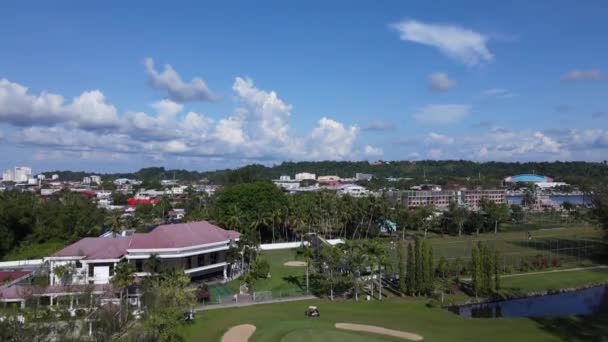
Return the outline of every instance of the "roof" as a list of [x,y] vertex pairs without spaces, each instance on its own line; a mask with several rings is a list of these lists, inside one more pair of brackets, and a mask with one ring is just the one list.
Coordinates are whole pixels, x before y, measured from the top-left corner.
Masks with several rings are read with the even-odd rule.
[[120,237],[94,237],[84,238],[68,246],[54,254],[53,257],[68,257],[81,256],[85,259],[116,259],[120,258],[125,254],[127,249],[132,242],[133,236]]
[[518,174],[520,175],[516,175],[509,177],[507,177],[507,180],[513,182],[545,182],[552,181],[552,179],[548,177],[542,175],[532,174]]
[[161,225],[157,227],[149,233],[136,233],[130,236],[108,237],[96,237],[84,238],[75,243],[68,246],[53,255],[55,257],[70,257],[81,256],[85,259],[117,259],[122,257],[127,254],[127,250],[142,249],[164,249],[183,248],[237,239],[239,238],[240,233],[230,230],[225,230],[206,221]]
[[0,272],[0,285],[16,280],[30,274],[33,271],[29,270],[3,270],[1,271]]
[[128,249],[155,249],[178,248],[184,248],[194,246],[221,242],[238,238],[240,235],[237,231],[225,230],[206,221],[193,222],[164,225],[159,226],[149,233],[145,234],[135,234],[133,242]]

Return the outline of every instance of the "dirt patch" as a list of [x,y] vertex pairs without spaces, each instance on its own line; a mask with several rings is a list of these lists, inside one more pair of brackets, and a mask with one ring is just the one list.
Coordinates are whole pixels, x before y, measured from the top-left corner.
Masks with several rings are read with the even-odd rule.
[[305,267],[307,265],[306,262],[302,261],[288,261],[283,264],[284,266],[295,267]]
[[256,329],[255,325],[247,324],[241,324],[243,325],[232,326],[222,337],[221,342],[247,342],[250,337],[252,336]]
[[362,332],[366,332],[385,335],[404,339],[412,341],[422,341],[423,337],[417,334],[396,330],[389,329],[377,326],[357,324],[347,323],[336,323],[335,326],[338,329],[348,330],[353,331]]

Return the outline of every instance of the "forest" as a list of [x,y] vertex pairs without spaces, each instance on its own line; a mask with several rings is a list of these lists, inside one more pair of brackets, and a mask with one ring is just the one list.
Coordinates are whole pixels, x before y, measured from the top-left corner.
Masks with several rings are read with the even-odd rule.
[[[162,167],[148,167],[132,173],[101,174],[104,181],[119,178],[132,178],[150,182],[157,182],[162,179],[175,179],[185,181],[195,181],[206,179],[213,184],[225,185],[262,180],[278,179],[281,175],[293,176],[300,172],[309,172],[318,175],[334,175],[351,178],[357,173],[370,173],[379,178],[393,177],[398,178],[411,178],[412,183],[429,182],[440,184],[455,183],[466,185],[499,186],[502,179],[507,176],[524,173],[535,173],[552,177],[557,181],[562,181],[584,187],[596,182],[606,181],[608,177],[608,167],[606,162],[524,162],[490,162],[480,163],[462,160],[446,160],[440,161],[425,160],[421,161],[397,161],[370,163],[365,161],[354,162],[350,161],[286,162],[271,166],[255,164],[232,170],[228,169],[211,171],[168,170]],[[62,180],[78,181],[92,173],[68,171],[51,171],[43,173],[47,176],[58,174]]]

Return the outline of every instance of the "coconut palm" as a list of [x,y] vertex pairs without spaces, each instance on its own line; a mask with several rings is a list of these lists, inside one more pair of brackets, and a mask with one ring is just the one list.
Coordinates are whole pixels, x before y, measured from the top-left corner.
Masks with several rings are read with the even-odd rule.
[[[122,322],[122,318],[123,292],[126,292],[127,288],[133,284],[134,280],[134,273],[135,271],[133,265],[128,262],[121,262],[116,265],[113,276],[111,279],[111,284],[119,289],[120,297],[120,302],[121,308],[119,316],[119,321]],[[125,315],[125,319],[127,318]]]

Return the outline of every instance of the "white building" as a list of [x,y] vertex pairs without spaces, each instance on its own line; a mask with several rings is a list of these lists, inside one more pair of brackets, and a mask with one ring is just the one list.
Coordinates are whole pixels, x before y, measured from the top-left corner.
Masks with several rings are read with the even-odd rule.
[[41,181],[44,180],[46,179],[44,178],[46,178],[44,174],[38,174],[36,177],[37,179]]
[[53,174],[51,177],[52,180],[57,180],[59,179],[59,175],[57,174]]
[[288,175],[281,175],[279,178],[280,181],[291,181],[291,177]]
[[304,172],[302,173],[295,174],[295,180],[299,181],[308,180],[316,180],[316,175],[311,173]]
[[372,180],[373,176],[372,174],[358,173],[356,173],[355,176],[355,180],[358,181],[368,181]]
[[97,175],[91,175],[90,178],[92,183],[101,184],[101,177]]
[[339,194],[345,195],[349,195],[353,197],[364,197],[369,195],[370,191],[364,187],[354,184],[347,184],[342,186],[341,186],[339,190],[338,191]]
[[3,181],[11,181],[17,183],[23,183],[28,182],[29,179],[32,178],[32,171],[30,167],[17,166],[12,169],[5,170],[3,173]]
[[91,177],[87,176],[86,175],[83,179],[82,183],[85,184],[91,184],[92,180],[91,181]]

